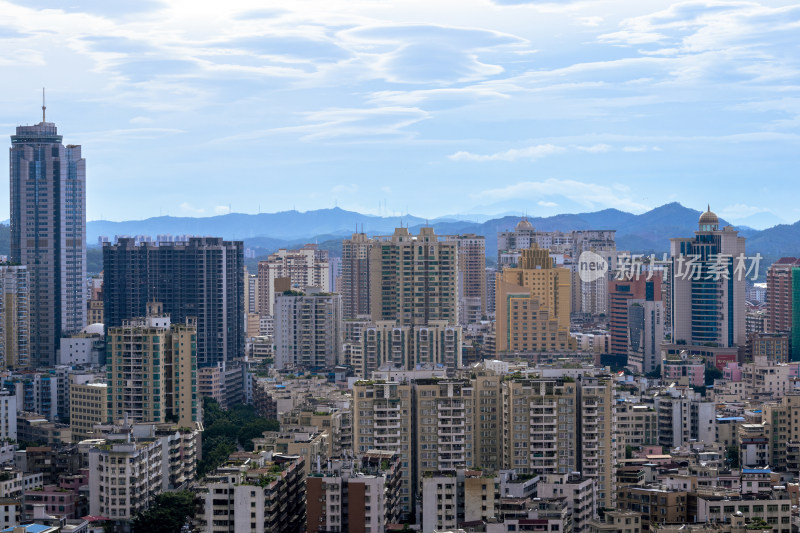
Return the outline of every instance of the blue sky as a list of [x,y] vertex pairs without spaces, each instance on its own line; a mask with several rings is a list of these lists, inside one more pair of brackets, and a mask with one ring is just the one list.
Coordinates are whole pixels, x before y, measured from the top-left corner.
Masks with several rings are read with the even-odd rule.
[[[249,213],[337,206],[377,214],[413,214],[432,217],[448,214],[524,212],[539,216],[612,207],[638,213],[673,200],[698,209],[707,205],[726,218],[758,225],[800,219],[797,178],[800,149],[800,4],[780,1],[561,1],[487,0],[207,1],[0,0],[0,124],[8,136],[16,125],[39,122],[41,86],[48,87],[48,119],[57,123],[66,143],[82,144],[88,166],[88,219],[124,220],[160,215],[208,216],[232,211]],[[8,202],[0,203],[0,218],[8,218]],[[1,151],[0,166],[7,168],[7,151]]]

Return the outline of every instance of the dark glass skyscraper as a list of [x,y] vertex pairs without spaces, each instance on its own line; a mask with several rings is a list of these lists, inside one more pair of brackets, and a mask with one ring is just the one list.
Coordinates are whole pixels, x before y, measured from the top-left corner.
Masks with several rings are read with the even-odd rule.
[[10,260],[27,267],[30,273],[30,358],[32,366],[54,366],[60,335],[79,332],[85,325],[86,315],[85,163],[79,145],[64,145],[54,123],[46,122],[37,125],[16,127],[16,135],[11,136],[10,163],[10,219],[11,227]]
[[147,302],[162,302],[165,315],[169,314],[173,323],[184,322],[187,317],[195,317],[197,321],[197,361],[200,368],[243,356],[244,350],[244,278],[243,245],[241,241],[224,241],[220,238],[191,238],[186,242],[137,243],[131,238],[121,238],[117,244],[105,244],[103,250],[104,278],[104,311],[106,328],[122,326],[123,320],[145,316]]

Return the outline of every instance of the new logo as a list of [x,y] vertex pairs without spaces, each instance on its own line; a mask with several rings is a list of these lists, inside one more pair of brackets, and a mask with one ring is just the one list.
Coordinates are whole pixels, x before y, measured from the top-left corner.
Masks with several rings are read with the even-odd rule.
[[585,251],[580,254],[578,263],[579,275],[582,282],[589,283],[593,282],[605,277],[608,270],[608,263],[603,257],[591,251]]

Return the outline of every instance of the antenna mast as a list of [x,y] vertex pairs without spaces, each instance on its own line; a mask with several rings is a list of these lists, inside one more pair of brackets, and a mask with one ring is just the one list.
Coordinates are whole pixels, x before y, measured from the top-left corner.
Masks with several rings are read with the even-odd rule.
[[42,122],[46,122],[45,117],[46,108],[45,101],[45,89],[43,86],[42,95],[42,99],[43,103],[42,108]]

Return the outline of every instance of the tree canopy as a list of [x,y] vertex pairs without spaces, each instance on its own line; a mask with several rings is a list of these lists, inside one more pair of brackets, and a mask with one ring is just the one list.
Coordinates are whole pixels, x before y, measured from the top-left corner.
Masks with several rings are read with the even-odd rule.
[[156,496],[148,509],[138,514],[134,519],[132,524],[134,533],[174,533],[179,532],[188,519],[193,518],[195,514],[194,494],[190,491],[165,492]]
[[202,476],[212,471],[226,460],[229,455],[237,450],[239,446],[248,451],[253,451],[253,439],[261,436],[264,431],[276,431],[280,428],[278,420],[269,420],[258,416],[253,406],[242,404],[235,405],[224,411],[216,400],[206,397],[203,400],[205,430],[202,437],[203,441],[203,458],[198,464],[198,475]]

